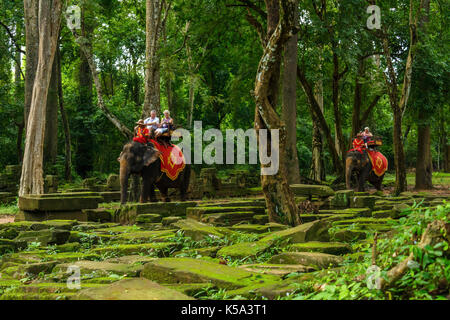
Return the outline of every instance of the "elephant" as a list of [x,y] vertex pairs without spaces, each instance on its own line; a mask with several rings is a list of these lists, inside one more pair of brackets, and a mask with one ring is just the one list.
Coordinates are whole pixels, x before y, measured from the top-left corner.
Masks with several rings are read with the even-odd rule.
[[382,183],[384,176],[384,172],[381,176],[377,176],[373,170],[372,164],[370,160],[369,156],[366,150],[363,150],[362,153],[356,150],[347,152],[345,167],[346,167],[346,188],[351,190],[352,186],[352,182],[353,174],[357,175],[356,176],[357,181],[357,191],[359,192],[364,191],[364,184],[367,179],[377,190],[381,190]]
[[156,202],[154,187],[157,186],[165,202],[171,202],[167,192],[169,188],[177,188],[180,192],[182,201],[186,201],[186,195],[190,179],[191,168],[189,164],[186,164],[183,170],[179,173],[178,177],[174,180],[169,179],[166,174],[161,171],[161,166],[160,153],[152,144],[146,145],[133,141],[124,145],[123,149],[118,159],[120,163],[121,204],[127,203],[128,187],[128,180],[131,174],[140,174],[143,180],[140,201],[142,203],[149,201]]

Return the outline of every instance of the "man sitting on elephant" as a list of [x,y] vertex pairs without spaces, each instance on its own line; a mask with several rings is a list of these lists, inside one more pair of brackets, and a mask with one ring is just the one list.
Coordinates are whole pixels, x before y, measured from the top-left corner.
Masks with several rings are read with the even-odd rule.
[[134,136],[133,140],[142,144],[147,144],[149,141],[150,137],[150,133],[146,125],[142,119],[141,119],[136,123],[137,125],[134,130],[135,138]]
[[368,148],[368,144],[366,143],[370,140],[369,139],[373,137],[373,134],[370,132],[369,127],[365,127],[364,131],[360,133],[360,135],[363,139],[364,143],[366,147],[367,148]]

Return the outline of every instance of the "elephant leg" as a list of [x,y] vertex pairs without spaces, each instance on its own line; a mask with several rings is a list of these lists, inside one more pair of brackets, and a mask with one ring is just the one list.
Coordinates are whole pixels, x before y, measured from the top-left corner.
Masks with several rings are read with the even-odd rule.
[[147,200],[149,196],[149,182],[144,177],[142,185],[140,200],[140,203],[144,203],[148,201]]
[[364,188],[365,183],[369,176],[371,168],[363,168],[360,172],[358,183],[358,192],[364,192],[365,190],[365,186]]
[[170,202],[170,199],[168,195],[168,188],[166,187],[159,187],[160,192],[163,198],[163,201],[166,202]]
[[150,192],[149,190],[150,196],[150,201],[153,202],[158,202],[157,198],[156,197],[155,191],[155,187],[153,183],[150,187]]

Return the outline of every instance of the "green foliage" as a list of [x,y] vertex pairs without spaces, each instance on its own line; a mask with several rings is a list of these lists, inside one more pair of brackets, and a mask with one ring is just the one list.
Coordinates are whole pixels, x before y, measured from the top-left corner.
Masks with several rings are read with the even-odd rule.
[[324,272],[316,272],[313,280],[299,281],[295,293],[282,299],[304,299],[322,300],[335,299],[339,300],[368,299],[445,299],[449,293],[450,273],[449,246],[448,242],[441,242],[432,247],[427,245],[422,251],[416,246],[428,224],[435,220],[442,220],[448,223],[450,215],[450,204],[445,203],[435,208],[430,208],[415,206],[403,212],[403,217],[396,221],[390,234],[380,238],[377,243],[377,266],[381,268],[380,276],[386,277],[386,272],[409,256],[412,251],[414,255],[414,262],[409,264],[409,269],[397,282],[384,291],[375,288],[371,289],[367,284],[370,275],[366,272],[371,265],[372,251],[370,242],[355,245],[359,251],[364,252],[364,260],[356,263],[347,257],[342,267]]

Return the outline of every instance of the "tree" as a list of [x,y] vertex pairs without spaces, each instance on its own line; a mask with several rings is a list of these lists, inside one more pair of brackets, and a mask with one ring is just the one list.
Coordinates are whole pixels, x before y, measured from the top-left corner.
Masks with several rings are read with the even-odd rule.
[[163,0],[146,0],[146,54],[145,77],[145,90],[144,103],[142,117],[145,118],[150,115],[151,110],[156,110],[158,115],[161,111],[160,100],[160,64],[159,57],[160,39],[162,31],[165,27],[166,22],[171,6],[171,2]]
[[[293,194],[286,177],[286,150],[287,137],[285,124],[276,113],[277,95],[283,45],[296,33],[297,7],[297,2],[290,0],[266,0],[267,16],[267,39],[264,48],[264,52],[259,64],[256,77],[254,94],[256,106],[255,113],[255,128],[258,134],[258,141],[261,147],[259,133],[261,129],[271,129],[279,130],[279,171],[273,175],[261,175],[261,182],[270,221],[279,221],[294,226],[300,224],[300,218],[294,200]],[[272,143],[278,143],[269,136],[267,142],[267,150],[271,150]],[[261,165],[262,171],[266,165]]]
[[410,0],[409,11],[409,45],[408,54],[404,69],[404,75],[402,89],[399,96],[398,78],[391,53],[390,42],[386,24],[383,24],[383,28],[379,33],[382,43],[383,50],[387,68],[387,74],[385,74],[385,81],[390,103],[392,110],[394,119],[393,130],[394,158],[394,163],[396,172],[395,195],[407,190],[406,169],[402,130],[402,119],[406,109],[411,87],[412,69],[418,43],[418,22],[422,12],[426,0],[421,0],[415,16],[414,13],[414,1]]
[[296,105],[297,85],[296,73],[297,65],[297,34],[295,34],[286,42],[284,53],[283,76],[282,84],[283,88],[282,119],[286,125],[286,132],[287,136],[286,147],[286,165],[288,181],[289,184],[300,183],[300,177],[299,164],[297,152],[297,103]]
[[58,40],[61,18],[62,4],[62,0],[39,0],[39,15],[38,19],[39,27],[39,51],[37,68],[33,87],[33,91],[27,125],[26,139],[20,184],[19,195],[32,194],[41,194],[44,192],[43,169],[43,149],[45,129],[47,94]]

